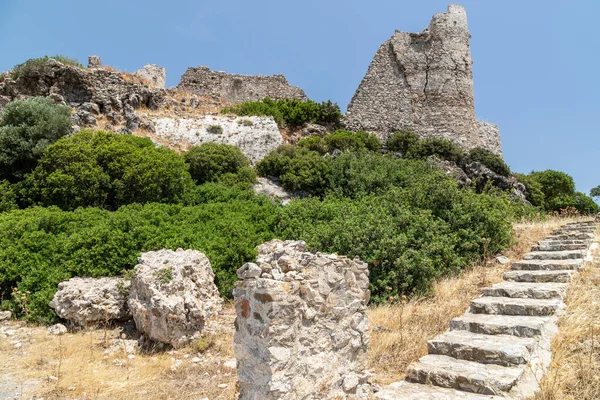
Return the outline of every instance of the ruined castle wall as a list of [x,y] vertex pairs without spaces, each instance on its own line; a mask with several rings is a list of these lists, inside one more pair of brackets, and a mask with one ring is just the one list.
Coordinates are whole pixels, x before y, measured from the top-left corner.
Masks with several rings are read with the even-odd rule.
[[182,76],[181,81],[177,88],[188,90],[200,95],[208,95],[213,96],[222,100],[228,104],[240,103],[246,101],[255,101],[268,97],[274,99],[288,98],[293,99],[306,100],[307,97],[303,90],[298,87],[289,85],[285,76],[281,75],[266,76],[260,75],[253,76],[234,74],[230,74],[220,71],[212,71],[208,67],[202,66],[195,68],[188,68]]
[[420,33],[395,32],[393,36],[380,47],[348,108],[346,123],[348,129],[372,131],[382,138],[392,132],[402,129],[409,129],[423,137],[437,137],[453,140],[466,149],[484,147],[501,154],[501,148],[498,130],[489,124],[478,124],[475,116],[470,38],[465,10],[461,6],[450,5],[447,13],[438,13],[432,18],[429,28]]
[[334,398],[367,399],[370,391],[365,370],[367,363],[368,323],[366,312],[369,297],[367,264],[357,259],[353,260],[341,256],[308,253],[304,251],[304,242],[274,240],[259,246],[257,263],[246,263],[238,272],[239,279],[234,290],[237,317],[234,344],[240,388],[240,400],[262,400],[329,399]]

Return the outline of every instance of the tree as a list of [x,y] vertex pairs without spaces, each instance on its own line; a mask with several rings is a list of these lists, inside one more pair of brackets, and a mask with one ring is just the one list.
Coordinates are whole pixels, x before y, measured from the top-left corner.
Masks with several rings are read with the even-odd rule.
[[216,182],[226,178],[234,180],[226,174],[235,174],[237,178],[244,181],[255,182],[255,177],[252,173],[248,173],[250,164],[246,156],[235,146],[217,143],[205,143],[199,146],[192,146],[189,151],[184,154],[184,158],[189,167],[190,174],[197,184],[202,184],[208,182]]
[[33,170],[47,147],[69,133],[72,125],[70,108],[56,105],[51,99],[41,97],[28,100],[15,100],[5,106],[0,115],[0,179],[6,179],[13,183],[22,180],[25,174]]
[[590,192],[590,196],[595,197],[600,197],[600,184],[599,186],[592,188]]

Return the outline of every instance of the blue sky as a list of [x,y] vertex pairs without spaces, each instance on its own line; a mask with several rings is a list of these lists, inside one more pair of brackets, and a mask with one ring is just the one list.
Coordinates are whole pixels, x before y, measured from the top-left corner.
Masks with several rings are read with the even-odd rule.
[[[98,2],[75,0],[0,0],[0,72],[29,58],[50,54],[64,54],[78,59],[85,64],[88,55],[98,54],[105,64],[127,71],[135,71],[145,64],[154,63],[166,67],[169,86],[177,84],[182,73],[190,66],[206,65],[214,69],[246,74],[284,74],[292,84],[302,87],[311,98],[318,101],[331,99],[345,109],[379,45],[393,34],[394,30],[420,32],[427,26],[432,14],[446,10],[447,1],[429,0],[260,1],[146,0],[105,0]],[[600,37],[596,29],[600,6],[597,0],[465,0],[460,3],[467,9],[472,39],[476,109],[479,119],[500,125],[505,158],[513,170],[521,172],[550,169],[565,171],[575,178],[578,190],[586,192],[600,183],[600,163],[597,157],[600,144],[598,132]]]

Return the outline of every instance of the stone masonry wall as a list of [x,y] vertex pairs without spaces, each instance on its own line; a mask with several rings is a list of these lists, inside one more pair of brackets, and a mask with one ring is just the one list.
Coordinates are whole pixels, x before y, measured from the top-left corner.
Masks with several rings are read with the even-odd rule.
[[468,29],[466,11],[459,5],[449,5],[448,12],[435,14],[428,28],[421,33],[409,33],[396,31],[390,39],[381,45],[359,87],[348,106],[346,124],[348,129],[374,132],[383,138],[391,132],[408,128],[423,137],[438,137],[453,140],[464,148],[483,147],[501,155],[501,146],[498,128],[493,124],[476,122],[472,74],[472,61],[470,51],[470,34]]
[[220,71],[213,71],[204,66],[193,68],[188,68],[183,74],[178,88],[190,91],[200,95],[210,95],[220,99],[229,104],[260,100],[266,97],[274,99],[290,98],[293,99],[306,100],[307,96],[301,88],[289,85],[285,76],[281,75],[266,76],[260,75],[251,76],[247,75],[231,74]]
[[370,294],[367,263],[335,255],[313,254],[304,251],[305,242],[273,240],[258,247],[257,264],[248,263],[238,270],[239,280],[234,290],[235,305],[237,314],[234,344],[240,388],[240,400],[328,399],[333,398],[362,399],[368,397],[371,388],[367,381],[369,374],[365,372],[367,362],[368,324],[366,309]]

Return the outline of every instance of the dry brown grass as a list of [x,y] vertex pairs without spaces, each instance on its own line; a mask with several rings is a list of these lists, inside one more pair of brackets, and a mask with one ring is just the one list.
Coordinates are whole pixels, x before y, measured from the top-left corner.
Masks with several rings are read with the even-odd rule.
[[[510,264],[502,265],[495,262],[488,262],[473,266],[460,275],[440,280],[434,286],[433,295],[429,297],[413,298],[403,303],[374,307],[369,312],[369,318],[372,329],[369,352],[370,369],[379,384],[386,384],[403,379],[405,370],[409,364],[427,353],[427,341],[447,330],[450,320],[463,314],[472,300],[480,295],[481,288],[501,281],[503,272],[508,269]],[[543,222],[525,222],[514,224],[516,238],[515,244],[503,254],[513,260],[519,260],[524,253],[528,252],[533,244],[546,236],[554,229],[568,222],[579,220],[580,218],[552,218]]]
[[565,313],[559,320],[559,331],[552,342],[553,360],[541,383],[541,390],[533,399],[538,400],[587,400],[600,399],[600,262],[597,251],[593,262],[577,276],[569,287],[566,299],[567,308]]
[[[111,355],[105,354],[105,331],[100,329],[59,336],[48,335],[43,328],[34,328],[20,350],[5,342],[0,344],[0,363],[6,365],[10,361],[12,375],[24,380],[38,380],[43,382],[35,394],[48,399],[79,399],[83,398],[121,400],[150,399],[235,399],[237,377],[235,370],[223,364],[233,358],[232,338],[233,334],[233,308],[230,304],[225,311],[225,316],[227,328],[205,336],[189,346],[175,351],[140,353],[131,359],[123,350]],[[119,337],[121,330],[116,329],[107,331],[107,340]],[[192,357],[202,358],[200,363],[192,363]],[[180,364],[173,368],[180,359]]]

